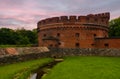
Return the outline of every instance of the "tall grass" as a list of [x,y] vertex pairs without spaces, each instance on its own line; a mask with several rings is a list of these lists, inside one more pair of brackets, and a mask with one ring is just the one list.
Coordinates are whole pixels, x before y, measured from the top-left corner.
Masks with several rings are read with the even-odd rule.
[[26,78],[30,75],[31,71],[39,67],[40,66],[42,66],[44,64],[52,61],[52,59],[48,58],[44,58],[42,59],[32,60],[24,62],[21,62],[13,64],[6,65],[4,66],[0,66],[0,79],[28,79]]
[[118,57],[91,57],[87,56],[89,57],[70,57],[64,58],[66,59],[62,62],[56,65],[47,75],[42,78],[43,79],[120,79],[120,58]]

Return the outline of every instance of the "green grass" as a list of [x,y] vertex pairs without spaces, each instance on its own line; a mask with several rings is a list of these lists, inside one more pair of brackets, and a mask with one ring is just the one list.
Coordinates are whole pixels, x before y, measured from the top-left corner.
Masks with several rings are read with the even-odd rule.
[[13,47],[31,47],[33,45],[30,44],[26,44],[28,45],[0,45],[0,48],[4,48]]
[[43,78],[41,79],[120,79],[120,58],[118,57],[93,57],[87,56],[89,57],[66,57],[63,62],[60,63],[55,66],[47,75],[43,76]]
[[31,71],[38,68],[38,67],[43,65],[44,64],[52,61],[52,59],[50,58],[45,58],[41,59],[31,60],[29,61],[21,62],[13,64],[6,65],[4,66],[0,66],[0,79],[27,79],[28,76],[30,76]]

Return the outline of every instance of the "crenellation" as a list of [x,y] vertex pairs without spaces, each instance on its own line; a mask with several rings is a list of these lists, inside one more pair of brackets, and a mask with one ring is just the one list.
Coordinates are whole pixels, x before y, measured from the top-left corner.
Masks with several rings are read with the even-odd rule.
[[105,13],[95,14],[96,17],[107,18],[109,19],[110,17],[110,13],[108,12]]
[[81,22],[81,16],[78,16],[78,22]]
[[104,13],[96,14],[91,14],[84,16],[72,16],[74,15],[70,16],[66,16],[54,17],[45,19],[38,22],[39,27],[41,25],[51,24],[58,23],[64,23],[71,24],[71,22],[84,23],[86,24],[89,23],[101,25],[108,26],[108,22],[110,17],[110,13],[108,12]]
[[[108,26],[110,15],[111,14],[107,12],[105,13],[95,14],[91,14],[84,16],[66,16],[54,17],[46,19],[39,21],[37,27],[38,25],[38,38],[39,46],[55,47],[64,48],[88,48],[101,47],[105,48],[107,47],[103,44],[107,42],[101,40],[101,42],[97,41],[97,43],[95,38],[103,38],[108,37],[108,30],[109,30]],[[50,36],[54,37],[52,39],[48,40],[47,39],[43,41],[42,39],[44,38],[44,34],[46,34],[46,38],[49,38]],[[109,40],[109,44],[114,45],[113,47],[118,47],[114,42],[116,42],[111,40],[110,42]],[[119,43],[118,46],[120,43],[120,41],[119,40],[117,41]],[[94,46],[92,45],[94,42]],[[58,43],[63,42],[60,44]],[[57,40],[57,41],[55,40],[56,38]],[[120,48],[120,46],[119,47]]]
[[86,22],[86,16],[78,16],[78,22]]
[[108,17],[110,17],[110,13],[108,12],[104,14]]
[[89,17],[94,17],[96,15],[91,14],[86,15]]
[[37,24],[37,25],[41,25],[41,21],[40,20]]
[[77,16],[69,16],[69,21],[72,22],[76,22],[77,20]]
[[97,23],[97,18],[96,18],[92,15],[93,16],[88,16],[89,20],[88,18],[88,23]]
[[45,24],[45,20],[41,20],[40,24],[43,25]]
[[50,19],[52,20],[51,21],[54,23],[58,23],[59,21],[59,17],[54,17]]
[[60,19],[61,22],[68,22],[68,16],[61,16]]
[[105,13],[102,13],[101,16],[104,17],[106,16]]
[[51,18],[47,18],[46,20],[45,18],[45,23],[47,24],[51,23],[51,19],[50,21]]

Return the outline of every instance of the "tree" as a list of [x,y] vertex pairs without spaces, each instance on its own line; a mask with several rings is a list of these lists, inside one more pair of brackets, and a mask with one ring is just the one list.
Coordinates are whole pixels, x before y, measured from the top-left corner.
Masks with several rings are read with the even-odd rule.
[[[33,29],[32,32],[33,33],[32,38],[33,41],[32,41],[33,44],[37,44],[38,42],[38,40],[37,29]],[[33,40],[33,39],[34,39],[35,40]]]
[[15,40],[16,40],[14,36],[15,36],[15,34],[14,30],[7,28],[1,28],[0,31],[0,44],[15,44]]
[[[20,40],[25,40],[26,39],[28,41],[27,44],[36,44],[37,42],[36,40],[37,39],[37,31],[34,29],[31,31],[31,30],[26,30],[23,28],[23,29],[16,30],[16,32],[18,35],[19,36],[19,41],[17,42],[18,45],[18,42],[22,42]],[[24,44],[22,43],[22,44]],[[20,44],[20,43],[19,43]]]
[[21,29],[14,30],[7,28],[1,28],[0,31],[0,45],[22,45],[33,44],[37,44],[37,30],[35,29],[31,30],[27,30],[23,28]]
[[119,36],[120,38],[120,17],[118,18],[117,18],[113,20],[110,21],[109,26],[110,24],[109,32],[109,36]]

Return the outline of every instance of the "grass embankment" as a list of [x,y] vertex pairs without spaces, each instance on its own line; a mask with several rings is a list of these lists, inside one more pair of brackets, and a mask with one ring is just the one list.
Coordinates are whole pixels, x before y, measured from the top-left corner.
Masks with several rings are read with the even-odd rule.
[[21,62],[13,64],[6,65],[4,66],[0,66],[0,79],[27,79],[27,77],[29,77],[32,70],[36,69],[41,66],[44,65],[44,64],[52,61],[52,59],[48,58],[45,58],[41,59],[31,60],[29,61]]
[[64,61],[56,65],[47,75],[42,78],[43,79],[120,79],[120,58],[116,57],[66,57]]
[[15,48],[18,47],[31,47],[33,45],[29,44],[27,45],[0,45],[0,48],[4,48],[15,47]]

